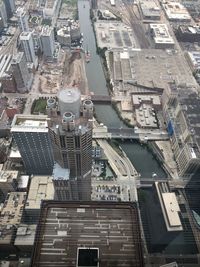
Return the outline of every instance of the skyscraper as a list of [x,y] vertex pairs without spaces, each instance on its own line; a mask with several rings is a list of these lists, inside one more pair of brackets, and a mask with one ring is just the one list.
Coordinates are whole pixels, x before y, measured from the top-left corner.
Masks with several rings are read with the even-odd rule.
[[56,107],[52,103],[48,103],[47,108],[47,113],[52,117],[49,125],[50,129],[50,135],[53,147],[55,161],[63,168],[69,170],[69,180],[65,182],[65,179],[56,179],[55,184],[55,193],[59,192],[59,188],[67,187],[66,188],[67,195],[58,196],[56,193],[58,200],[65,200],[69,199],[78,200],[89,200],[91,193],[91,177],[92,155],[92,128],[93,108],[93,104],[91,100],[86,100],[81,103],[79,90],[75,88],[68,89],[64,89],[60,91],[58,97],[59,101],[58,103],[60,115],[58,117],[55,111]]
[[13,120],[11,128],[11,132],[15,142],[17,145],[21,155],[27,174],[51,175],[53,170],[53,163],[54,165],[52,149],[49,136],[49,132],[47,122],[47,116],[43,115],[38,116],[32,115],[24,115],[16,114]]
[[53,58],[54,50],[55,52],[55,47],[54,32],[53,27],[47,26],[43,26],[41,33],[41,38],[42,50],[45,58]]
[[6,9],[7,16],[8,18],[12,17],[15,10],[15,0],[4,0],[4,2]]
[[1,0],[0,1],[0,28],[7,27],[7,17],[6,8],[4,2]]
[[11,65],[13,76],[16,82],[17,86],[17,90],[21,93],[25,92],[30,89],[30,87],[32,83],[32,79],[31,75],[28,70],[24,52],[18,52],[18,53],[14,55],[12,60]]
[[22,48],[25,54],[26,60],[28,62],[30,62],[34,64],[35,67],[36,63],[36,57],[34,49],[34,45],[33,41],[32,32],[28,31],[30,32],[22,32],[20,36],[20,40]]
[[25,31],[29,31],[28,20],[28,16],[25,9],[22,7],[18,7],[16,12],[17,14],[19,27],[22,32]]

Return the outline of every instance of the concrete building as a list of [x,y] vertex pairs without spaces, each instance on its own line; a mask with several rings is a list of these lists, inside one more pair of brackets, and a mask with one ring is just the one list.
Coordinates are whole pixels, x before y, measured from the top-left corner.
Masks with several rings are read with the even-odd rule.
[[199,110],[200,100],[197,94],[192,92],[188,88],[182,89],[184,88],[179,89],[171,86],[168,90],[163,97],[163,101],[165,101],[164,108],[164,114],[166,119],[167,127],[169,134],[171,138],[172,147],[179,171],[179,175],[185,179],[189,179],[197,172],[200,167],[200,121]]
[[53,200],[54,198],[54,188],[52,178],[51,176],[32,176],[28,195],[24,211],[24,221],[28,222],[37,223],[39,217],[41,205],[42,200]]
[[14,241],[16,232],[16,227],[12,225],[0,225],[0,233],[1,231],[0,240],[0,250],[2,254],[5,253],[10,253],[8,254],[15,253],[16,253],[16,249],[14,245]]
[[[137,267],[142,267],[144,266],[138,214],[135,203],[120,202],[116,204],[111,202],[66,202],[44,201],[42,206],[40,218],[37,230],[31,266],[36,267],[42,266],[46,261],[51,262],[51,265],[76,266],[107,266],[114,267],[118,266]],[[49,247],[48,243],[54,244],[54,249],[49,253]],[[51,228],[47,226],[52,219]]]
[[28,252],[32,252],[34,244],[35,235],[36,231],[36,224],[20,224],[17,229],[16,238],[15,236],[14,246],[21,252],[27,253]]
[[140,1],[139,4],[140,9],[144,20],[160,20],[161,12],[161,11],[158,5],[153,1],[144,1],[146,2]]
[[60,44],[64,46],[69,46],[69,47],[71,46],[71,42],[70,27],[67,27],[65,26],[61,28],[57,31],[57,39]]
[[17,87],[13,77],[11,67],[12,55],[1,55],[0,58],[0,81],[2,88],[4,92],[16,92]]
[[14,118],[11,127],[11,132],[15,142],[17,145],[21,155],[24,165],[27,174],[41,174],[45,175],[52,174],[54,161],[53,160],[53,156],[52,149],[49,136],[49,132],[47,122],[47,116],[41,115],[37,116],[33,115],[21,115],[17,114]]
[[156,117],[156,112],[162,109],[160,97],[157,95],[152,95],[138,94],[134,94],[133,93],[132,98],[133,109],[135,113],[135,117],[136,123],[139,128],[158,128],[158,123]]
[[18,177],[18,171],[5,170],[1,170],[0,173],[0,190],[4,196],[5,198],[9,192],[12,192],[17,190],[18,181],[17,183]]
[[11,192],[9,193],[8,193],[2,209],[1,208],[0,219],[0,224],[1,226],[8,225],[16,225],[20,224],[22,216],[26,198],[26,192]]
[[170,191],[168,184],[165,182],[163,183],[155,182],[155,186],[157,194],[161,208],[167,231],[168,232],[176,232],[183,231],[183,227],[180,218],[180,208],[178,203],[176,197],[175,193],[171,192]]
[[7,26],[7,17],[6,8],[4,3],[3,0],[0,0],[0,28],[8,27]]
[[55,14],[56,10],[58,9],[58,5],[62,4],[61,3],[61,1],[59,0],[47,0],[45,4],[45,6],[43,10],[43,17],[47,19],[52,19]]
[[200,73],[200,52],[198,51],[189,51],[191,52],[187,52],[186,56],[188,60],[188,62],[190,66],[193,73]]
[[17,14],[19,27],[21,31],[21,32],[28,31],[29,31],[28,19],[28,15],[24,7],[18,7],[16,12]]
[[189,22],[191,21],[191,17],[189,13],[185,7],[179,2],[175,2],[171,1],[169,2],[162,2],[162,5],[165,12],[166,16],[167,17],[169,21],[182,22]]
[[[92,156],[92,128],[93,108],[93,104],[91,100],[84,100],[81,104],[80,91],[76,88],[68,88],[60,91],[58,95],[58,103],[60,114],[60,116],[57,116],[55,110],[56,109],[55,104],[47,103],[47,113],[51,118],[49,125],[55,160],[62,168],[69,169],[69,180],[65,181],[66,192],[68,192],[63,200],[71,199],[75,200],[89,200],[91,196],[91,178]],[[55,179],[55,190],[57,194],[65,183],[61,181],[67,179]],[[55,195],[60,200],[61,196]]]
[[149,30],[150,34],[153,39],[155,47],[155,48],[160,49],[170,49],[174,48],[175,43],[168,30],[168,28],[166,24],[149,24]]
[[178,41],[185,42],[189,42],[193,43],[196,42],[200,42],[200,28],[197,24],[196,26],[192,25],[180,25],[176,31],[175,32],[176,36],[178,40]]
[[12,60],[11,65],[12,74],[15,80],[17,86],[17,90],[18,92],[23,93],[30,90],[30,86],[31,88],[33,78],[31,74],[29,73],[25,56],[24,52],[18,52],[18,53],[14,55]]
[[37,65],[37,59],[35,54],[34,45],[32,34],[32,32],[22,32],[20,35],[20,42],[23,50],[25,54],[26,60],[26,61],[30,63],[30,62],[34,64],[35,68]]
[[55,48],[54,31],[52,27],[48,26],[43,26],[42,31],[41,29],[41,34],[40,39],[41,37],[42,50],[45,58],[50,58],[52,59],[54,54]]
[[13,16],[15,9],[15,0],[4,0],[4,2],[6,9],[7,17],[10,18]]

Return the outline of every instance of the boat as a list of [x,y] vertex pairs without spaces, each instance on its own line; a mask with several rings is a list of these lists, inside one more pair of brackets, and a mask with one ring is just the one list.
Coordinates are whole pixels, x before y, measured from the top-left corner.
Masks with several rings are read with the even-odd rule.
[[91,59],[90,53],[87,47],[87,50],[85,52],[85,59],[86,63],[89,63],[90,61],[90,57]]

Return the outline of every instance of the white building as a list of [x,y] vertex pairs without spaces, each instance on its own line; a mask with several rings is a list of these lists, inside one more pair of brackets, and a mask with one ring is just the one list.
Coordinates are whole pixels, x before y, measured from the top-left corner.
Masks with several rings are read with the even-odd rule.
[[168,28],[166,24],[150,24],[149,27],[150,33],[152,37],[154,42],[155,48],[159,49],[163,49],[174,48],[175,43],[168,30]]
[[178,21],[189,22],[191,21],[191,17],[188,11],[187,10],[181,3],[177,2],[173,2],[169,1],[171,2],[166,2],[162,3],[163,8],[167,17],[169,21]]
[[41,37],[40,35],[42,47],[43,53],[45,58],[53,58],[54,53],[55,49],[55,48],[54,31],[52,27],[48,26],[43,26],[41,33]]
[[33,63],[36,68],[37,64],[37,60],[34,49],[34,45],[33,41],[32,32],[28,31],[30,32],[22,32],[20,36],[20,40],[24,53],[25,53],[26,61],[29,62]]
[[18,19],[18,23],[21,31],[23,32],[24,31],[29,31],[28,18],[28,16],[26,12],[25,8],[21,7],[18,7],[17,11],[16,11]]

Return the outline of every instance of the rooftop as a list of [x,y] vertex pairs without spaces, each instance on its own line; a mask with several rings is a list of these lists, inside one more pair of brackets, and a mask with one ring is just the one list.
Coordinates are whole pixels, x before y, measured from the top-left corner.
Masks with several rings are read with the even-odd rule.
[[8,170],[4,170],[0,171],[0,184],[3,183],[11,182],[13,179],[17,179],[18,175],[18,171]]
[[179,2],[175,2],[169,1],[171,2],[163,2],[162,5],[165,11],[165,13],[168,19],[172,21],[190,21],[191,19],[191,17],[189,13],[185,7],[180,3]]
[[17,231],[14,245],[17,246],[33,246],[34,242],[35,233],[36,231],[36,226],[38,225],[32,224],[34,225],[20,224],[18,227]]
[[3,207],[0,213],[0,225],[8,225],[19,224],[21,220],[22,215],[25,202],[26,198],[26,192],[10,192],[9,194],[8,192],[7,198],[4,203]]
[[29,31],[27,32],[22,32],[20,35],[20,40],[29,40],[31,38],[32,34],[33,33]]
[[152,32],[153,32],[153,36],[155,43],[161,43],[174,44],[174,40],[173,39],[169,33],[168,28],[166,24],[150,24],[149,26]]
[[36,240],[32,262],[32,267],[41,266],[47,266],[46,261],[51,262],[52,265],[67,266],[77,266],[77,255],[79,248],[85,248],[96,249],[97,260],[100,267],[132,266],[137,267],[143,266],[143,260],[140,235],[138,215],[136,206],[132,203],[118,203],[116,204],[108,202],[68,202],[44,201],[42,206],[40,219],[36,235]]
[[183,229],[181,221],[179,216],[180,210],[179,205],[177,201],[175,193],[171,193],[167,185],[166,187],[164,183],[155,182],[155,185],[160,203],[163,215],[165,221],[166,227],[168,231],[183,231]]
[[51,176],[34,176],[31,178],[31,182],[25,208],[26,210],[29,209],[31,210],[36,209],[40,209],[41,201],[44,200],[49,200],[54,199],[54,188]]
[[48,116],[42,115],[26,115],[16,114],[13,120],[11,127],[11,132],[20,131],[25,132],[23,131],[41,132],[48,132],[47,117]]
[[41,31],[41,35],[44,36],[48,37],[51,36],[53,29],[53,28],[47,25],[45,26],[43,26]]
[[140,3],[140,7],[142,11],[144,18],[160,18],[160,13],[161,13],[160,9],[156,3],[157,2],[151,1],[141,1]]

